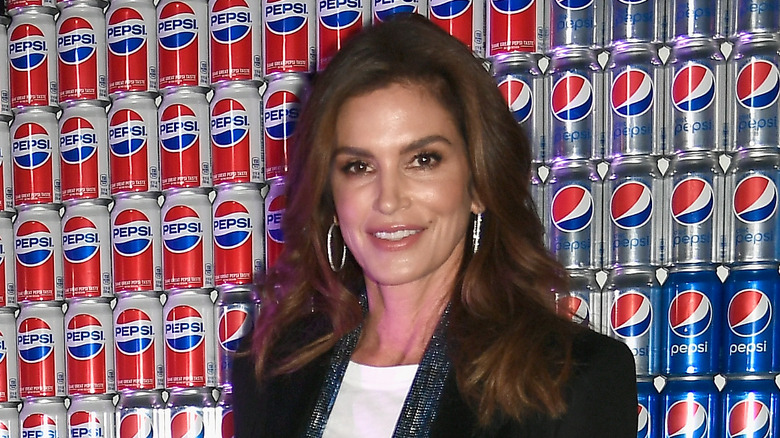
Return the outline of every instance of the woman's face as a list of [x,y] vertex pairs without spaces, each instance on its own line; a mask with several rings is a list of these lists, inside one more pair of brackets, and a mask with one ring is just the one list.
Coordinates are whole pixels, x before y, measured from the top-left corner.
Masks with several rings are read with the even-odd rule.
[[439,102],[420,86],[396,84],[348,99],[339,112],[336,125],[337,148],[331,171],[331,182],[339,226],[348,248],[364,271],[367,281],[383,285],[401,285],[440,279],[450,279],[457,271],[462,256],[471,211],[478,212],[478,206],[469,191],[470,175],[465,143],[452,116]]

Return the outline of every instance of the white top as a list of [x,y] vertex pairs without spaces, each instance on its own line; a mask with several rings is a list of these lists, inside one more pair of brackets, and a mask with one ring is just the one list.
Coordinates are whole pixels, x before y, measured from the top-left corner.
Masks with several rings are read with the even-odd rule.
[[417,371],[419,365],[406,365],[387,367],[373,367],[350,361],[347,368],[323,434],[323,438],[388,438],[392,436],[405,400]]

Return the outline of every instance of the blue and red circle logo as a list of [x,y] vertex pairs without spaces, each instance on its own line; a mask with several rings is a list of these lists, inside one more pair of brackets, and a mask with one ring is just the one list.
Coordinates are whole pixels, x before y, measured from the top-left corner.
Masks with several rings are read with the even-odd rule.
[[563,122],[574,122],[582,120],[589,116],[593,110],[593,89],[590,80],[581,75],[573,73],[568,73],[556,82],[553,87],[551,99],[551,109],[554,117]]
[[112,153],[119,157],[129,157],[145,149],[148,139],[146,122],[141,115],[134,111],[127,109],[122,109],[113,114],[109,122],[109,143]]
[[746,223],[761,223],[766,221],[773,217],[777,208],[778,199],[777,188],[774,182],[766,176],[759,174],[755,174],[742,179],[736,186],[733,197],[733,209],[734,213],[739,220]]
[[534,104],[533,94],[530,86],[522,80],[509,77],[498,84],[499,90],[506,100],[510,111],[518,123],[523,123],[529,118],[533,110]]
[[381,22],[385,21],[395,14],[404,13],[413,13],[417,12],[417,3],[404,0],[394,0],[388,1],[375,2],[373,5],[373,12],[376,19]]
[[780,93],[780,74],[776,65],[768,61],[767,60],[754,60],[744,66],[738,74],[736,82],[736,97],[738,102],[747,109],[762,109],[767,108],[775,104]]
[[115,343],[118,351],[126,355],[137,355],[143,353],[153,346],[155,334],[153,325],[151,319],[148,314],[139,309],[125,309],[116,317],[115,324]]
[[107,23],[107,42],[109,51],[118,56],[129,56],[145,48],[147,37],[147,29],[142,15],[137,11],[128,7],[124,7],[118,9],[113,12]]
[[172,415],[171,420],[171,438],[205,438],[205,431],[203,417],[200,413],[193,409],[184,409]]
[[123,438],[155,438],[155,433],[151,417],[147,414],[143,412],[132,412],[121,417],[119,428],[119,435]]
[[276,243],[284,243],[284,236],[282,226],[282,219],[286,206],[286,196],[278,196],[269,203],[266,213],[266,230],[269,237]]
[[613,111],[620,116],[627,117],[639,116],[647,112],[652,108],[654,101],[654,91],[652,79],[648,73],[639,69],[628,68],[616,76],[613,81],[610,100]]
[[687,290],[677,294],[673,297],[668,310],[668,319],[669,327],[673,333],[680,337],[687,338],[691,338],[699,336],[705,333],[710,327],[713,317],[713,310],[712,305],[709,299],[704,293],[694,290]]
[[178,205],[169,209],[164,216],[162,228],[162,235],[165,248],[172,253],[185,253],[195,249],[201,242],[203,238],[203,226],[201,220],[196,211],[189,207],[184,205]]
[[590,191],[583,187],[578,185],[570,185],[559,190],[553,198],[551,208],[551,219],[556,228],[561,231],[570,233],[581,231],[590,225],[593,217],[593,200]]
[[764,292],[756,289],[745,289],[736,293],[729,303],[727,318],[730,329],[735,335],[742,337],[752,337],[760,334],[766,330],[770,325],[772,320],[772,306],[770,300]]
[[566,295],[556,299],[556,307],[558,314],[569,319],[573,322],[580,324],[588,323],[589,319],[589,303],[582,297],[575,295]]
[[678,223],[684,226],[691,226],[700,224],[708,220],[711,216],[714,210],[714,193],[710,183],[701,178],[695,177],[690,177],[679,182],[673,189],[671,197],[671,210],[673,219]]
[[490,4],[492,8],[499,12],[503,14],[516,14],[525,11],[531,7],[535,4],[536,0],[490,0]]
[[647,408],[643,404],[638,404],[638,419],[637,434],[637,438],[650,438],[652,430],[651,425],[651,421],[650,414]]
[[153,229],[148,218],[143,212],[133,209],[127,209],[120,212],[113,221],[113,237],[112,241],[114,249],[121,255],[125,257],[132,257],[140,255],[146,251],[151,245],[153,240]]
[[319,2],[319,21],[326,29],[335,30],[340,30],[348,28],[358,23],[361,19],[362,15],[362,11],[359,7],[359,2]]
[[37,168],[47,163],[52,155],[52,146],[50,133],[41,125],[37,123],[24,123],[15,129],[12,141],[13,157],[15,165],[21,169],[32,170]]
[[71,263],[83,263],[92,259],[95,255],[99,253],[100,245],[99,235],[97,228],[93,222],[85,217],[81,216],[75,216],[68,219],[63,225],[63,253],[65,260]]
[[197,144],[199,138],[200,132],[197,116],[192,109],[185,105],[181,104],[174,104],[165,108],[162,112],[160,119],[160,143],[163,150],[172,153],[181,153]]
[[88,21],[80,17],[72,17],[65,20],[60,26],[58,34],[58,55],[61,62],[68,65],[76,65],[86,61],[96,54],[97,50],[97,39],[93,28]]
[[197,18],[192,8],[184,2],[178,1],[166,4],[159,12],[158,25],[158,41],[161,48],[172,51],[181,50],[187,47],[197,40],[198,32],[198,27]]
[[430,12],[432,17],[444,20],[450,20],[462,15],[471,9],[472,5],[472,0],[430,0]]
[[619,227],[625,229],[635,229],[644,226],[651,218],[653,211],[653,198],[651,190],[645,185],[639,182],[633,181],[629,181],[622,184],[615,189],[612,195],[610,207],[611,220]]
[[265,23],[266,29],[275,34],[282,35],[288,35],[297,32],[305,27],[308,21],[305,5],[295,0],[267,0],[267,6],[265,6]]
[[671,438],[706,438],[708,435],[708,414],[706,408],[699,403],[693,400],[681,400],[671,405],[666,413],[666,437]]
[[166,343],[169,349],[177,353],[186,353],[196,349],[203,341],[205,337],[205,326],[204,321],[200,313],[193,307],[186,305],[180,305],[171,309],[168,313],[165,323],[165,337]]
[[758,400],[745,399],[738,402],[729,410],[727,422],[727,438],[768,438],[771,434],[771,424],[772,414],[769,409],[765,404]]
[[42,31],[38,27],[28,24],[24,24],[15,28],[11,34],[9,40],[9,59],[12,67],[18,71],[28,71],[36,69],[46,62],[49,50],[46,39]]
[[225,350],[231,352],[237,351],[241,339],[250,331],[252,324],[251,315],[246,310],[243,305],[235,305],[227,308],[221,316],[218,322],[218,340],[221,347]]
[[652,306],[649,299],[646,295],[636,292],[628,292],[618,296],[612,304],[610,312],[610,324],[613,331],[622,338],[632,338],[642,336],[649,331],[652,323],[653,315]]
[[15,242],[16,260],[22,265],[29,268],[40,266],[47,262],[53,256],[54,250],[54,239],[50,230],[45,224],[34,220],[30,220],[21,224],[17,229]]
[[58,437],[58,431],[57,422],[50,416],[40,413],[34,413],[27,416],[22,423],[22,430],[21,435],[24,437]]
[[300,111],[300,101],[296,95],[288,91],[277,91],[270,95],[267,100],[264,111],[264,123],[266,135],[273,140],[285,140],[291,136],[297,123]]
[[97,415],[86,411],[77,411],[69,415],[69,427],[71,437],[90,438],[101,438],[105,436],[103,428]]
[[594,0],[555,0],[559,7],[570,10],[579,10],[587,8],[591,6]]
[[211,112],[211,138],[214,145],[220,148],[229,148],[234,146],[244,140],[248,135],[250,128],[248,113],[241,103],[232,99],[223,99],[215,104]]
[[98,146],[98,137],[93,125],[86,118],[80,117],[71,117],[63,122],[60,129],[60,154],[62,159],[66,164],[75,165],[84,163],[96,154]]
[[52,355],[55,343],[53,330],[44,320],[34,317],[30,317],[23,320],[19,325],[17,337],[19,357],[24,362],[33,364],[42,362]]
[[216,0],[211,11],[211,23],[210,30],[213,40],[220,44],[228,45],[236,43],[250,35],[252,30],[251,12],[247,3],[245,0]]
[[228,250],[241,246],[251,238],[252,228],[252,220],[246,208],[241,204],[235,201],[225,201],[218,205],[214,214],[214,237],[216,245],[221,249]]
[[103,351],[105,344],[105,338],[104,328],[98,319],[91,315],[87,314],[79,314],[70,319],[67,326],[66,339],[66,345],[68,353],[72,358],[79,360],[89,360],[95,358]]
[[707,67],[701,64],[691,63],[678,71],[674,77],[672,87],[672,103],[678,111],[687,112],[699,112],[708,108],[714,100],[716,91],[715,77],[711,70]]

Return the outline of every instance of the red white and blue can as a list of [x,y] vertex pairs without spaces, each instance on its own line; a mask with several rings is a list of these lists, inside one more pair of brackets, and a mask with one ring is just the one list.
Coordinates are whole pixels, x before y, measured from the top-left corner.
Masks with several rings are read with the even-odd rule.
[[20,400],[18,376],[18,366],[17,359],[18,355],[16,338],[16,320],[13,308],[3,307],[0,311],[0,403],[4,403],[10,401]]
[[555,302],[556,312],[563,317],[575,323],[585,327],[589,327],[596,331],[601,331],[601,320],[600,301],[601,289],[598,285],[594,271],[585,269],[568,270],[569,278],[569,290],[563,293],[559,292],[555,292]]
[[285,181],[284,177],[279,177],[268,181],[269,189],[265,199],[265,232],[266,236],[265,243],[266,248],[265,255],[267,269],[274,265],[276,261],[282,253],[284,246],[284,236],[282,226],[283,219],[286,206]]
[[217,352],[217,385],[222,388],[232,388],[232,373],[234,356],[243,338],[252,332],[254,320],[259,310],[259,302],[256,292],[250,287],[239,286],[235,287],[226,286],[219,289],[219,293],[214,308],[214,315],[216,323],[216,338],[218,343]]
[[722,396],[723,406],[723,417],[726,430],[725,437],[775,437],[780,436],[780,424],[777,420],[777,414],[780,410],[780,392],[772,376],[747,376],[738,378],[727,378]]
[[712,40],[724,37],[728,21],[728,6],[726,2],[706,0],[669,0],[669,14],[668,25],[671,29],[671,39],[676,42],[682,40],[699,38]]
[[213,181],[215,185],[227,183],[260,183],[264,182],[263,158],[261,100],[258,87],[251,83],[225,82],[215,89],[210,108],[211,112],[210,124],[211,128],[212,168]]
[[429,0],[427,15],[431,21],[464,44],[479,58],[485,58],[485,0],[456,1],[452,0]]
[[113,394],[105,395],[76,395],[70,397],[70,405],[67,412],[67,420],[68,437],[75,438],[114,438],[116,433],[115,430],[115,408],[112,401]]
[[776,0],[752,1],[754,0],[733,0],[730,2],[729,15],[731,20],[728,27],[731,35],[735,39],[747,34],[774,33],[780,31],[780,7]]
[[157,195],[149,193],[132,193],[116,197],[114,206],[111,212],[112,240],[112,262],[115,293],[147,291],[162,291],[162,241],[160,208]]
[[60,166],[58,140],[58,127],[55,114],[47,110],[34,107],[19,112],[11,126],[11,147],[13,159],[13,177],[14,203],[16,207],[27,204],[40,204],[59,203],[61,199],[60,172]]
[[315,43],[316,25],[316,8],[314,0],[262,0],[264,26],[263,47],[264,75],[267,77],[275,73],[293,72],[306,73],[314,71],[316,47]]
[[[14,116],[11,110],[10,93],[10,89],[9,68],[0,68],[0,120],[9,120]],[[9,17],[3,16],[0,19],[0,47],[9,47],[8,28],[10,21]],[[0,65],[10,65],[9,58],[9,54],[8,50],[0,50]]]
[[10,15],[14,16],[24,12],[26,12],[33,8],[40,9],[46,13],[53,15],[57,12],[56,6],[57,8],[56,0],[6,0],[5,9]]
[[554,49],[560,47],[583,47],[594,48],[602,45],[603,27],[604,2],[592,0],[550,0],[551,5],[550,14],[550,47]]
[[10,130],[9,122],[4,121],[0,121],[0,159],[0,188],[0,214],[6,214],[10,216],[15,215],[14,204],[13,179],[13,171]]
[[306,76],[299,74],[282,74],[271,77],[263,96],[264,135],[265,179],[267,180],[285,175],[288,169],[288,157],[291,152],[293,142],[291,138],[297,124],[301,109],[301,104],[308,85],[308,80]]
[[56,47],[56,30],[53,16],[40,8],[32,8],[14,16],[8,29],[9,39],[9,47],[11,107],[16,108],[31,106],[57,107],[58,97]]
[[209,290],[187,289],[174,291],[169,294],[163,310],[165,333],[165,383],[167,388],[200,387],[216,387],[216,344],[214,336],[216,332],[214,320],[213,304]]
[[62,10],[57,21],[57,42],[59,89],[59,100],[60,104],[73,100],[99,100],[108,103],[106,36],[106,22],[102,7],[87,3],[75,3]]
[[608,45],[620,42],[663,43],[666,39],[666,0],[625,0],[613,1],[605,1],[604,33],[605,32],[604,44]]
[[108,202],[87,200],[67,203],[61,222],[62,226],[62,253],[64,269],[64,299],[107,297],[113,297],[111,265],[111,232]]
[[62,304],[55,302],[45,302],[41,303],[26,303],[22,305],[17,322],[17,337],[19,372],[19,389],[21,398],[34,397],[60,397],[66,395],[65,365],[65,343],[64,334]]
[[164,290],[214,287],[213,266],[213,236],[211,204],[206,190],[198,189],[177,189],[166,191],[161,213],[162,223],[163,261],[163,286]]
[[15,274],[16,280],[17,298],[18,302],[39,301],[62,301],[64,297],[63,284],[63,273],[61,235],[59,209],[55,204],[40,205],[20,207],[17,217],[14,223],[14,249],[16,262]]
[[106,14],[108,61],[108,89],[110,94],[125,92],[143,92],[156,93],[158,85],[157,66],[157,39],[156,12],[153,2],[145,0],[112,0]]
[[219,402],[217,406],[218,419],[220,419],[220,429],[222,438],[235,438],[235,431],[232,404],[232,389],[226,388],[221,391]]
[[157,31],[158,53],[159,87],[163,89],[170,87],[209,87],[208,51],[209,40],[208,29],[208,7],[206,1],[162,0],[157,6]]
[[116,409],[117,438],[161,438],[166,437],[165,431],[166,425],[166,410],[161,391],[154,390],[122,391]]
[[21,436],[18,403],[14,402],[9,402],[7,403],[0,403],[0,429],[3,433],[7,433],[7,438]]
[[724,302],[726,309],[723,331],[724,339],[721,370],[725,375],[777,373],[780,369],[780,349],[777,344],[780,334],[780,325],[777,320],[776,309],[780,308],[780,276],[777,264],[753,264],[733,267],[725,283]]
[[167,414],[171,416],[165,421],[168,429],[166,436],[170,438],[188,438],[192,437],[209,438],[225,438],[220,434],[216,403],[209,388],[192,388],[182,389],[178,388],[171,391],[167,403]]
[[14,251],[15,243],[13,225],[11,217],[0,216],[0,307],[5,307],[7,306],[16,307],[17,303],[15,273],[15,260]]
[[260,0],[209,0],[209,26],[211,38],[210,53],[210,76],[212,85],[222,81],[261,81],[263,77],[263,68],[261,40],[263,29],[262,25]]
[[264,217],[262,213],[265,209],[260,186],[256,184],[219,185],[213,205],[214,257],[214,268],[215,282],[217,286],[232,284],[252,284],[264,270],[265,264],[264,241]]
[[373,7],[373,13],[372,24],[376,25],[388,19],[395,14],[404,13],[414,13],[426,16],[428,9],[428,0],[374,0]]
[[713,438],[724,436],[721,433],[722,428],[720,395],[712,377],[704,378],[695,378],[693,377],[668,379],[661,395],[662,399],[664,434],[657,436],[686,438],[690,437]]
[[500,58],[503,54],[517,53],[539,53],[545,51],[549,45],[548,7],[543,0],[523,0],[519,1],[497,0],[487,0],[486,13],[487,28],[486,33],[487,58]]
[[108,298],[85,298],[71,300],[68,304],[68,309],[65,316],[66,371],[67,379],[67,390],[69,395],[84,394],[101,394],[110,393],[116,390],[114,366],[114,344],[112,312]]
[[637,385],[638,411],[637,438],[649,438],[662,436],[663,431],[660,427],[661,412],[660,403],[661,398],[653,383],[653,380],[649,378],[637,378]]
[[162,189],[211,187],[211,147],[209,133],[209,106],[205,93],[200,90],[191,88],[177,88],[164,95],[159,110],[159,135]]
[[162,306],[159,293],[155,292],[136,292],[132,293],[119,294],[116,306],[113,310],[116,383],[117,389],[123,392],[130,390],[147,390],[160,389],[164,387],[164,347],[162,317]]
[[99,104],[88,102],[76,101],[64,107],[59,122],[59,146],[61,166],[61,182],[62,200],[67,201],[79,199],[101,199],[110,200],[108,134],[108,123],[105,109]]
[[21,436],[26,438],[39,437],[66,437],[66,428],[67,418],[66,410],[63,397],[47,397],[45,398],[35,398],[25,400],[19,416],[21,425]]
[[157,109],[153,98],[143,94],[132,93],[124,95],[115,100],[108,115],[109,124],[108,137],[110,152],[110,165],[111,191],[112,195],[124,192],[149,192],[160,191],[159,154],[157,120]]
[[316,33],[317,48],[316,53],[317,70],[324,70],[332,58],[341,48],[347,39],[356,34],[362,29],[371,26],[371,0],[325,0],[317,2],[317,13],[318,23]]

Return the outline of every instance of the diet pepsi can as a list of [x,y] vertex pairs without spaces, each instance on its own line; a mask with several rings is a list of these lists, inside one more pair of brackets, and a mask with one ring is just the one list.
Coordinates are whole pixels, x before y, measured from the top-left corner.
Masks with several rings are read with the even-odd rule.
[[669,254],[668,261],[671,265],[721,263],[724,258],[724,249],[726,244],[724,230],[724,176],[715,153],[704,151],[678,152],[672,158],[664,179],[665,183],[664,191],[669,203],[661,210],[664,216],[666,240]]
[[102,106],[87,102],[76,101],[64,107],[59,123],[59,144],[61,167],[61,187],[63,202],[78,199],[110,199],[109,173],[108,124],[106,112]]
[[[485,0],[476,0],[468,2],[459,2],[451,0],[429,0],[427,15],[432,22],[465,45],[479,58],[485,58]],[[527,22],[522,24],[527,27]]]
[[729,28],[731,36],[736,39],[746,34],[771,33],[777,33],[780,29],[780,6],[776,0],[732,0],[730,3],[729,15],[731,19]]
[[266,270],[273,266],[282,253],[284,245],[284,236],[282,226],[283,219],[286,206],[285,180],[282,176],[268,181],[269,189],[265,199],[265,229],[266,235],[265,242]]
[[254,320],[259,310],[259,302],[255,291],[250,287],[238,286],[234,287],[224,286],[219,289],[218,297],[214,307],[214,316],[216,323],[216,338],[218,342],[217,355],[217,385],[223,388],[232,388],[232,380],[233,358],[242,341],[252,330]]
[[4,121],[0,121],[0,214],[6,214],[10,216],[15,215],[14,204],[13,179],[12,171],[13,169],[11,146],[10,127],[8,122]]
[[660,426],[661,412],[660,404],[661,398],[653,383],[653,380],[649,378],[637,378],[637,385],[638,411],[637,437],[642,438],[661,437],[663,432]]
[[604,27],[605,37],[604,44],[624,42],[634,42],[660,44],[666,40],[666,0],[622,0],[616,1],[610,0],[605,2],[605,23]]
[[158,132],[157,125],[157,109],[153,98],[143,94],[132,93],[122,95],[115,99],[108,115],[109,124],[108,133],[108,139],[110,151],[110,162],[111,194],[115,195],[124,192],[151,192],[160,190]]
[[713,438],[724,436],[721,433],[720,395],[712,378],[686,377],[668,379],[661,395],[662,400],[664,431],[664,437],[690,437]]
[[215,286],[231,284],[252,284],[264,271],[265,262],[264,245],[264,217],[261,212],[265,210],[259,184],[254,184],[219,185],[213,204],[214,260]]
[[126,92],[137,92],[156,93],[158,85],[157,66],[157,43],[156,11],[153,3],[146,0],[112,0],[106,13],[107,33],[106,39],[108,50],[108,90],[111,95]]
[[23,303],[17,321],[17,334],[19,377],[19,390],[21,398],[34,397],[58,397],[66,395],[64,337],[62,304],[55,302],[45,302],[41,303]]
[[161,391],[153,390],[139,390],[135,391],[122,391],[116,409],[117,438],[135,438],[139,437],[152,438],[163,438],[168,436],[165,432],[167,414]]
[[18,400],[20,400],[18,374],[18,366],[17,359],[18,355],[16,337],[16,322],[13,308],[4,307],[0,309],[0,403]]
[[506,54],[521,53],[540,53],[549,48],[549,40],[550,34],[548,14],[549,15],[548,3],[542,0],[525,0],[516,2],[501,0],[486,0],[486,54],[489,59],[502,59]]
[[301,110],[301,103],[308,87],[308,80],[306,76],[299,74],[278,74],[271,78],[263,95],[264,141],[264,171],[266,180],[285,175],[288,169],[288,156],[292,148],[292,141],[291,137],[295,129]]
[[670,0],[671,6],[669,21],[671,28],[671,38],[676,42],[684,39],[699,38],[712,40],[724,37],[727,30],[728,20],[727,6],[726,2],[706,0]]
[[188,88],[176,88],[164,95],[159,111],[159,144],[161,167],[162,189],[206,187],[211,187],[211,146],[209,140],[209,106],[205,93],[198,89]]
[[226,82],[215,89],[210,108],[211,112],[210,124],[211,128],[212,170],[214,184],[255,182],[259,183],[264,181],[261,113],[262,104],[258,88],[252,84],[233,82]]
[[70,397],[70,405],[67,412],[67,419],[68,437],[75,438],[114,438],[116,434],[115,427],[115,409],[112,401],[113,395],[78,395]]
[[93,201],[87,200],[67,203],[61,222],[62,226],[62,251],[64,270],[64,299],[107,297],[113,297],[111,262],[111,246],[110,239],[111,233],[109,212],[105,201]]
[[40,8],[28,8],[14,16],[8,29],[9,38],[8,51],[10,66],[10,102],[13,109],[31,106],[56,107],[58,103],[57,64],[56,56],[56,33],[54,17],[45,10]]
[[13,158],[13,175],[14,205],[19,206],[29,204],[47,204],[60,202],[61,198],[59,150],[58,145],[58,127],[55,114],[47,110],[33,107],[21,111],[17,114],[11,127],[11,146]]
[[216,387],[216,348],[214,336],[215,330],[213,304],[208,290],[187,289],[170,292],[163,309],[165,333],[165,382],[167,388],[198,387]]
[[604,2],[589,0],[550,0],[551,5],[550,26],[550,48],[567,47],[578,47],[593,48],[603,45],[603,32]]
[[8,438],[21,436],[21,432],[20,428],[18,403],[14,403],[12,402],[8,403],[0,403],[0,430],[8,431]]
[[226,388],[221,391],[219,402],[217,406],[218,418],[221,424],[220,429],[222,438],[235,438],[235,430],[233,417],[232,400],[232,389]]
[[726,436],[731,437],[745,436],[750,437],[775,437],[780,436],[780,424],[777,420],[777,412],[780,412],[780,392],[772,376],[746,376],[739,378],[727,378],[722,397],[723,405],[723,417],[726,430]]
[[[10,67],[8,68],[0,68],[0,120],[6,121],[10,120],[13,116],[11,109],[10,94],[10,84],[9,79]],[[9,47],[9,43],[8,26],[10,22],[9,18],[5,16],[0,16],[0,47]],[[10,65],[9,59],[9,54],[8,50],[0,50],[0,65]]]
[[625,343],[633,351],[637,376],[653,376],[658,374],[660,370],[661,320],[661,291],[653,269],[648,267],[618,267],[611,272],[607,282],[604,302],[609,310],[606,316],[606,334]]
[[163,263],[163,290],[185,288],[210,288],[214,286],[213,275],[213,237],[211,205],[207,191],[199,189],[178,189],[167,191],[161,213],[162,223]]
[[262,29],[260,0],[209,0],[210,58],[210,75],[212,86],[222,81],[261,81],[263,77],[263,68],[261,42]]
[[74,3],[61,10],[57,23],[57,45],[59,89],[59,104],[74,100],[98,100],[108,104],[107,62],[106,43],[106,22],[102,6],[85,3]]
[[565,269],[600,269],[603,255],[602,238],[602,184],[594,163],[584,160],[560,160],[553,163],[545,191],[546,204],[549,210],[548,235],[548,248]]
[[14,226],[14,235],[15,271],[17,296],[18,302],[41,301],[62,301],[64,297],[64,290],[61,235],[59,210],[57,206],[51,204],[20,207]]
[[71,300],[68,304],[68,308],[65,317],[65,328],[67,391],[69,395],[82,394],[101,394],[110,393],[116,390],[114,363],[114,344],[112,312],[108,298],[84,298]]
[[596,281],[595,272],[587,269],[574,269],[568,270],[569,278],[569,288],[568,292],[556,292],[555,295],[556,312],[563,317],[577,324],[591,328],[596,331],[600,331],[601,327],[601,314],[600,310],[601,298],[601,289]]
[[167,438],[186,438],[194,436],[205,438],[224,438],[220,434],[216,403],[213,398],[210,389],[204,388],[194,388],[182,389],[177,388],[171,391],[167,403],[167,415],[171,415],[166,422],[168,429]]
[[146,193],[132,193],[118,196],[111,212],[112,246],[112,269],[114,276],[114,289],[116,293],[146,291],[158,291],[163,289],[162,279],[161,218],[157,195]]
[[206,1],[161,0],[157,6],[157,33],[158,55],[159,85],[160,89],[165,89],[169,87],[200,87],[207,88],[210,83],[208,63],[208,47],[209,43],[208,26],[208,6]]
[[26,438],[39,437],[66,437],[67,423],[66,409],[64,403],[64,398],[60,397],[47,397],[45,398],[34,398],[25,400],[22,407],[19,417],[21,425],[21,436]]
[[0,306],[3,307],[9,306],[16,307],[17,303],[15,273],[15,261],[14,250],[15,244],[12,217],[0,216]]
[[316,30],[316,58],[318,72],[324,69],[332,58],[341,48],[346,40],[350,38],[361,30],[371,25],[371,0],[322,0],[317,2],[317,18],[318,24]]
[[264,29],[263,44],[264,76],[269,76],[276,73],[291,72],[305,73],[313,71],[315,64],[316,8],[314,0],[262,0]]
[[380,23],[388,19],[398,13],[415,13],[425,16],[428,10],[428,0],[373,0],[373,13],[372,24],[375,25]]
[[724,304],[726,311],[726,318],[723,330],[724,342],[721,371],[728,375],[777,373],[780,368],[780,349],[777,344],[780,334],[780,325],[775,314],[780,305],[780,276],[777,264],[751,264],[733,267],[725,283]]
[[128,390],[141,390],[160,389],[164,387],[164,348],[162,318],[162,308],[159,292],[134,292],[119,295],[113,313],[116,381],[117,389],[124,392]]

